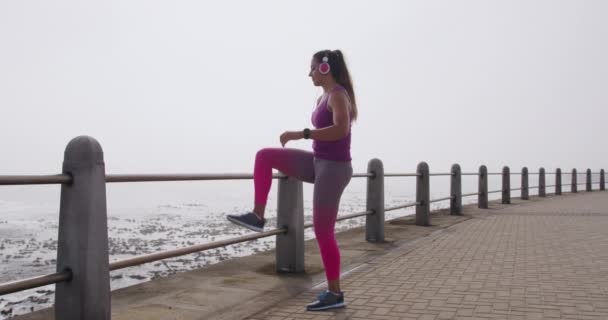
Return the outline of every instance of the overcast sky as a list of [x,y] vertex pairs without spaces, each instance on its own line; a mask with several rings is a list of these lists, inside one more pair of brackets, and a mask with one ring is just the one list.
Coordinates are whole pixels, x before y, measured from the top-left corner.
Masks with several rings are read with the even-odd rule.
[[[0,174],[59,174],[64,148],[71,138],[84,134],[96,137],[104,149],[107,173],[252,172],[255,151],[263,147],[280,147],[279,136],[283,131],[310,127],[310,113],[321,90],[313,86],[307,75],[312,54],[320,49],[342,49],[353,77],[361,118],[352,128],[352,152],[355,171],[364,171],[370,158],[382,158],[386,171],[415,171],[418,161],[427,161],[434,172],[446,172],[452,163],[460,163],[464,171],[475,171],[483,163],[493,172],[508,164],[517,172],[522,166],[572,169],[608,169],[605,125],[608,117],[608,1],[484,1],[187,1],[29,1],[7,0],[0,2],[0,149]],[[310,141],[298,141],[287,146],[310,149]]]

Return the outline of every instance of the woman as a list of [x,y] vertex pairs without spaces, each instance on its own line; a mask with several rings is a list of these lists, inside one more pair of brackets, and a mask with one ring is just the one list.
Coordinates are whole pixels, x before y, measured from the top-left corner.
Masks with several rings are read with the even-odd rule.
[[351,136],[351,122],[357,118],[357,111],[351,78],[340,50],[322,50],[313,55],[309,74],[315,86],[323,87],[324,94],[317,100],[317,106],[311,117],[314,130],[306,129],[299,131],[286,131],[279,137],[282,147],[291,140],[313,139],[313,152],[295,149],[281,148],[266,148],[257,152],[254,169],[255,202],[253,211],[240,215],[229,215],[228,219],[232,222],[256,231],[262,232],[265,223],[264,212],[272,180],[272,168],[276,169],[289,176],[314,184],[313,207],[313,217],[314,229],[325,269],[329,289],[319,294],[317,301],[307,305],[307,309],[313,311],[344,307],[344,295],[340,288],[340,255],[335,236],[334,228],[339,207],[340,198],[352,175],[350,148]]

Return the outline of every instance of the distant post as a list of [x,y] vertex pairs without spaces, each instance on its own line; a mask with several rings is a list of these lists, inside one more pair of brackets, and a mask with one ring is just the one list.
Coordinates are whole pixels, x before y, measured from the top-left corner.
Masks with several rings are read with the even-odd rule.
[[368,164],[368,173],[373,174],[373,176],[367,178],[367,196],[366,211],[373,211],[373,215],[366,215],[366,239],[368,242],[379,243],[384,241],[384,225],[385,221],[384,208],[384,173],[382,160],[377,159],[371,159]]
[[57,283],[55,295],[55,319],[70,320],[110,320],[111,314],[108,245],[105,170],[103,151],[100,145],[94,138],[87,136],[80,136],[71,140],[65,150],[62,173],[72,176],[72,183],[61,185],[58,244],[57,253],[57,272],[70,271],[72,276],[70,281]]
[[303,205],[303,190],[302,181],[296,179],[292,177],[288,177],[279,179],[278,188],[277,211],[277,228],[287,227],[288,232],[276,235],[276,249],[275,253],[276,261],[276,271],[286,273],[298,273],[304,271],[304,250]]
[[458,164],[454,164],[451,169],[451,191],[450,193],[452,198],[450,201],[450,215],[462,215],[462,194],[461,169]]
[[502,203],[505,204],[509,204],[511,203],[510,194],[510,170],[508,166],[504,166],[503,168],[502,175]]
[[487,178],[488,176],[487,172],[487,168],[485,165],[481,165],[479,169],[478,190],[478,207],[483,209],[487,209],[488,207],[488,182]]
[[571,192],[573,193],[577,193],[577,171],[576,169],[572,169],[571,187]]
[[521,199],[524,200],[529,200],[529,193],[528,186],[529,188],[528,179],[528,171],[527,167],[523,167],[522,169],[521,178]]
[[591,192],[592,190],[592,176],[591,169],[588,168],[586,172],[586,190],[587,192]]
[[417,169],[417,200],[418,204],[416,207],[416,225],[423,226],[430,226],[430,204],[429,202],[430,198],[429,177],[429,169],[428,164],[424,162],[419,162]]
[[600,190],[604,191],[605,189],[605,173],[604,169],[601,169],[600,174]]
[[561,169],[557,167],[556,172],[555,182],[556,186],[555,193],[557,195],[561,195],[562,193],[562,184],[561,173]]
[[546,196],[546,192],[545,173],[545,169],[541,167],[539,170],[539,197],[544,197]]

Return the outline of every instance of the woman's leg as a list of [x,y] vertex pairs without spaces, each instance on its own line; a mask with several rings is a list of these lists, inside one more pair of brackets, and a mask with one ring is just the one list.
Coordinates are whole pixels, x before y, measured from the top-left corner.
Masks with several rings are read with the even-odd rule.
[[297,149],[281,148],[266,148],[258,151],[256,155],[254,170],[254,183],[255,191],[254,212],[261,218],[263,218],[268,197],[272,182],[272,168],[276,169],[284,174],[306,182],[314,182],[315,176],[312,152]]
[[314,229],[324,265],[330,291],[337,293],[340,292],[339,278],[340,276],[340,252],[335,237],[335,231],[334,229],[342,193],[352,177],[352,168],[349,162],[339,162],[315,159],[315,182],[313,200],[313,217]]

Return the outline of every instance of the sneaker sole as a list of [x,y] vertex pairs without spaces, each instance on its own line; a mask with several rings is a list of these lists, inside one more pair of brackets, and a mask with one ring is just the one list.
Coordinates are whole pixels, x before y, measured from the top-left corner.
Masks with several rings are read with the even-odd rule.
[[234,219],[231,217],[227,217],[228,220],[233,223],[251,230],[254,231],[259,232],[263,232],[263,229],[257,227],[244,223],[239,220]]
[[321,311],[336,308],[342,308],[346,306],[346,304],[344,303],[337,303],[339,304],[335,304],[327,306],[316,308],[307,307],[307,310],[310,311]]

